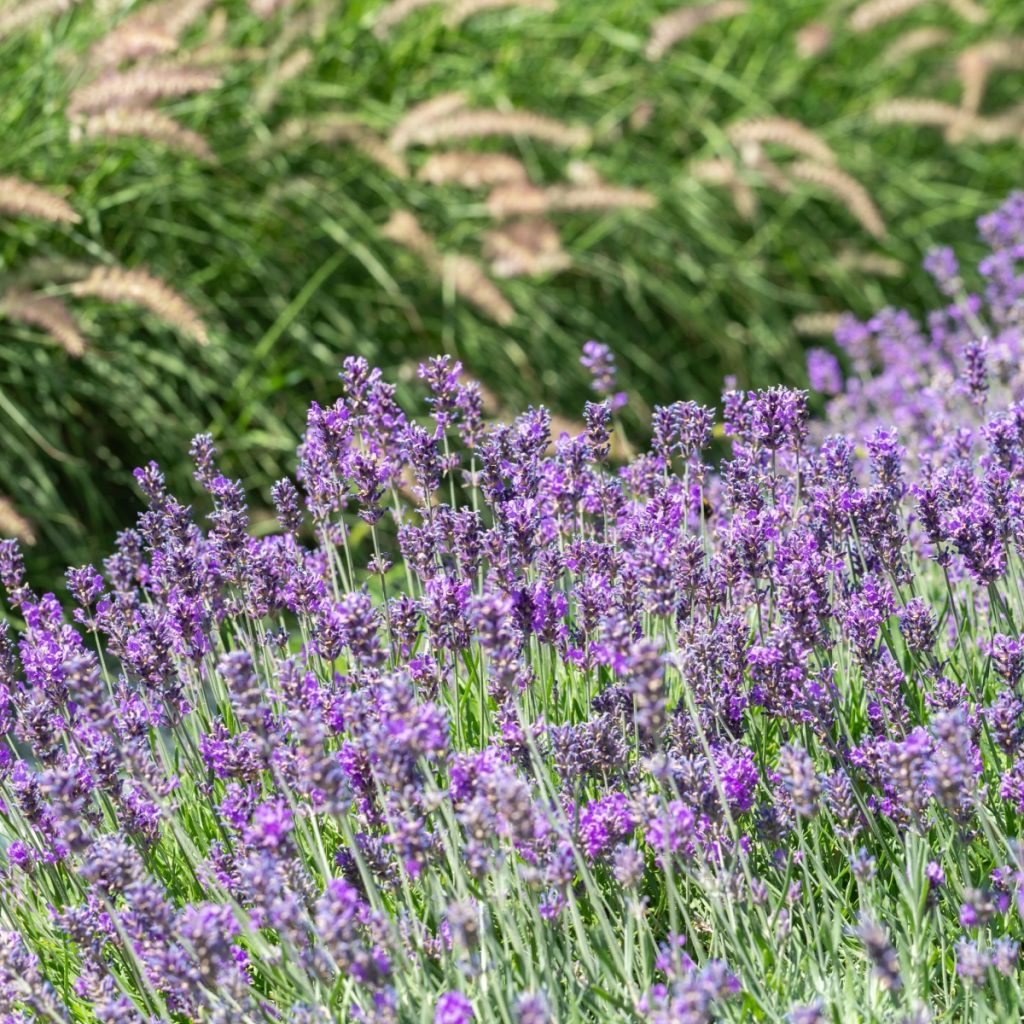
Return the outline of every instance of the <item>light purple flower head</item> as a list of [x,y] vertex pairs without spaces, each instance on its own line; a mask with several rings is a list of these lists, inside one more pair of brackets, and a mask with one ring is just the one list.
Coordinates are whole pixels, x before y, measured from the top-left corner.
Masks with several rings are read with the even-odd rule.
[[468,1024],[475,1019],[474,1011],[470,1002],[464,995],[456,991],[443,993],[438,999],[435,1007],[434,1024]]

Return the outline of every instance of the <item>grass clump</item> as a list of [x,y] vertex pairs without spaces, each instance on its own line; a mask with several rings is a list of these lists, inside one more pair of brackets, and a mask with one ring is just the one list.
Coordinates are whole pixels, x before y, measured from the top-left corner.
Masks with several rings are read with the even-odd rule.
[[[632,399],[631,430],[680,390],[709,401],[730,372],[743,386],[795,376],[802,331],[825,332],[845,308],[864,315],[890,297],[915,308],[925,300],[917,265],[936,236],[970,247],[973,219],[1017,182],[1021,12],[1011,0],[975,7],[941,2],[877,7],[834,2],[669,4],[261,3],[121,3],[18,4],[0,26],[0,123],[5,141],[0,294],[7,296],[0,370],[0,414],[9,454],[0,468],[0,492],[30,523],[44,550],[79,561],[99,536],[111,537],[133,501],[122,481],[145,452],[162,458],[178,491],[188,487],[175,455],[195,432],[213,431],[229,469],[262,490],[280,473],[309,397],[327,402],[338,358],[356,353],[385,368],[405,389],[417,360],[441,350],[462,361],[504,408],[544,400],[566,416],[584,399],[586,383],[574,361],[580,338],[615,339]],[[83,283],[96,275],[146,275],[149,301],[102,292]],[[54,217],[29,218],[25,189],[45,190]],[[418,225],[414,246],[394,227]]]

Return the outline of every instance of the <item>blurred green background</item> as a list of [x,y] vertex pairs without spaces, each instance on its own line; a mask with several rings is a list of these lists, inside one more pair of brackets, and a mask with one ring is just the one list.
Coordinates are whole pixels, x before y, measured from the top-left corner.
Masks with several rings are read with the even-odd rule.
[[[342,357],[360,353],[411,387],[418,358],[449,351],[486,384],[496,411],[542,401],[570,419],[588,394],[578,349],[592,337],[614,348],[631,401],[628,426],[639,433],[650,405],[685,397],[715,400],[727,373],[747,384],[804,383],[802,347],[827,337],[834,314],[894,304],[914,309],[935,300],[919,261],[936,241],[976,251],[974,220],[1020,182],[1024,5],[1017,0],[846,3],[833,0],[758,0],[679,6],[659,0],[534,0],[468,12],[458,1],[423,3],[162,0],[151,4],[34,0],[0,7],[0,297],[0,485],[7,525],[34,541],[25,551],[39,582],[52,581],[65,564],[100,558],[137,509],[130,468],[155,457],[180,493],[190,494],[189,437],[212,429],[230,470],[265,504],[270,481],[288,469],[309,400],[331,400]],[[573,127],[565,139],[506,134],[397,146],[391,133],[416,105],[457,89],[467,110],[532,112]],[[108,302],[80,282],[96,267],[145,268],[196,310],[210,337],[205,346],[134,301]],[[499,190],[438,182],[437,155],[452,151],[514,156],[526,177]],[[63,302],[88,341],[80,357],[17,312],[24,295]],[[11,178],[63,196],[82,219],[61,224],[26,214]],[[549,207],[544,217],[495,218],[500,199]],[[481,120],[458,109],[434,121],[435,137]],[[665,50],[656,23],[668,15],[686,32]]]

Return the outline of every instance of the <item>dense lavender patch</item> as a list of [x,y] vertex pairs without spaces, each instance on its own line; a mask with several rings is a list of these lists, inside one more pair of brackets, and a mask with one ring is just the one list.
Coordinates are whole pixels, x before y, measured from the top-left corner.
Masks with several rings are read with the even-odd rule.
[[[156,464],[135,473],[148,507],[98,573],[89,565],[66,574],[74,611],[30,589],[15,541],[0,543],[0,578],[19,628],[0,632],[0,788],[4,844],[0,984],[2,1020],[488,1022],[786,1020],[1018,1020],[1024,1007],[1016,971],[1024,914],[1024,697],[1023,693],[1024,379],[1019,371],[1024,205],[1017,197],[981,224],[992,253],[980,267],[984,291],[969,293],[951,252],[928,260],[948,303],[922,326],[896,310],[843,324],[837,339],[853,372],[844,379],[835,355],[815,353],[811,373],[832,396],[825,423],[810,417],[807,393],[782,387],[724,395],[722,416],[689,401],[654,410],[651,448],[618,468],[609,463],[617,395],[612,354],[594,342],[583,353],[597,392],[577,435],[552,438],[549,413],[532,408],[510,424],[485,424],[479,391],[446,356],[422,366],[430,415],[411,420],[379,373],[357,358],[345,361],[337,403],[311,407],[295,478],[273,488],[280,530],[252,537],[242,486],[220,474],[211,438],[194,440],[195,477],[211,498],[205,524],[168,492]],[[706,452],[717,431],[732,449],[714,470]]]

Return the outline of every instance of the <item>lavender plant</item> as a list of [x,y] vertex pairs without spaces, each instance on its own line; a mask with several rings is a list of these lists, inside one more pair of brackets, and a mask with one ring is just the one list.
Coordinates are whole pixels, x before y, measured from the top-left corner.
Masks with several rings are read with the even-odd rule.
[[[924,326],[893,310],[839,332],[851,372],[819,352],[815,372],[836,395],[824,422],[810,416],[808,393],[784,387],[725,393],[720,413],[686,400],[654,410],[651,448],[616,469],[608,460],[619,398],[611,352],[591,342],[582,354],[596,389],[580,432],[552,437],[550,413],[532,408],[509,423],[484,423],[480,391],[446,355],[420,366],[427,412],[411,418],[382,374],[357,357],[345,360],[337,401],[311,405],[294,475],[273,486],[279,530],[253,537],[242,484],[222,474],[211,437],[198,435],[190,453],[208,511],[199,514],[173,496],[155,462],[134,474],[147,507],[104,564],[68,570],[69,608],[31,588],[15,540],[0,544],[0,582],[21,627],[0,632],[2,899],[0,1006],[7,1021],[600,1022],[1019,1020],[1024,1008],[1017,962],[1024,925],[1024,693],[1024,589],[1024,381],[1017,356],[1024,296],[1024,197],[1016,196],[981,225],[990,252],[979,268],[986,287],[975,292],[948,251],[928,260],[949,300]],[[731,446],[720,466],[709,464],[708,446],[717,431]]]

